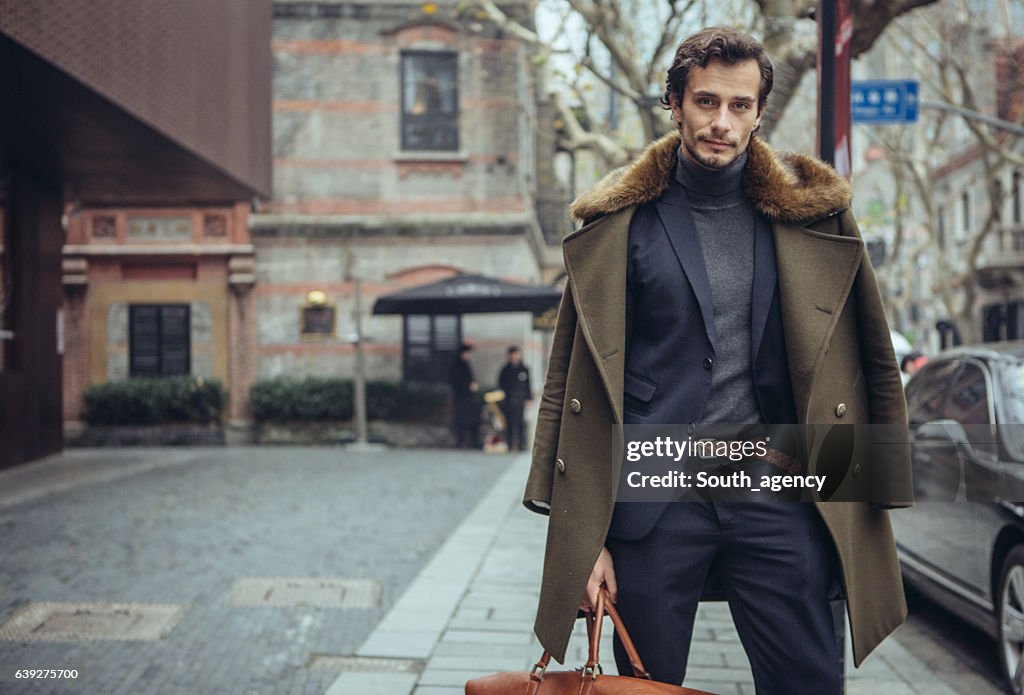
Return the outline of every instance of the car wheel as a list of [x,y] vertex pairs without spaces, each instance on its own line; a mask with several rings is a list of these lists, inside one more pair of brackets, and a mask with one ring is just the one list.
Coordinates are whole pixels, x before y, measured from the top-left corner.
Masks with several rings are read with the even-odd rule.
[[1004,677],[1011,693],[1018,695],[1024,695],[1024,545],[1017,545],[1006,557],[1000,578],[997,608],[997,616],[999,623],[999,655]]

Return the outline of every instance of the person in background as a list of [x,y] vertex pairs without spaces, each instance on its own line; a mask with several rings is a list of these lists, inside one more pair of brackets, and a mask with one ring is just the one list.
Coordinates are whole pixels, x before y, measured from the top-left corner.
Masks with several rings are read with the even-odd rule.
[[457,357],[453,360],[449,373],[449,380],[453,393],[453,427],[458,448],[481,449],[479,432],[479,407],[476,397],[478,387],[469,358],[473,348],[470,343],[460,343]]
[[506,422],[507,438],[509,451],[523,451],[526,447],[526,434],[524,424],[524,407],[532,398],[529,370],[522,362],[521,354],[518,347],[510,346],[507,351],[507,360],[498,377],[499,387],[506,393],[501,405]]
[[900,365],[902,378],[904,385],[908,382],[910,378],[928,362],[928,357],[919,351],[913,351],[902,358]]

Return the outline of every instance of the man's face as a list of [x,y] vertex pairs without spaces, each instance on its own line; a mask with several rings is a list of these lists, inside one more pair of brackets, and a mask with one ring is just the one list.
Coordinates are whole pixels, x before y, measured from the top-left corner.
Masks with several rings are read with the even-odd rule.
[[521,361],[521,354],[517,351],[515,352],[511,352],[508,354],[509,362],[514,365],[518,365]]
[[749,145],[751,135],[758,125],[763,114],[758,112],[758,99],[760,84],[760,72],[756,60],[748,60],[732,65],[712,60],[706,67],[695,67],[690,71],[681,102],[675,97],[671,97],[673,119],[680,123],[683,154],[690,160],[710,169],[723,169],[744,153]]

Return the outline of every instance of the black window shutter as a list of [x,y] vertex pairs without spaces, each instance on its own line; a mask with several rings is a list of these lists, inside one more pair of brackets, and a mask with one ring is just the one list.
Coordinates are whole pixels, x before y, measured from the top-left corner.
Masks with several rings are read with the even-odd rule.
[[130,375],[134,377],[147,377],[185,375],[190,373],[190,307],[186,305],[132,305],[129,312]]

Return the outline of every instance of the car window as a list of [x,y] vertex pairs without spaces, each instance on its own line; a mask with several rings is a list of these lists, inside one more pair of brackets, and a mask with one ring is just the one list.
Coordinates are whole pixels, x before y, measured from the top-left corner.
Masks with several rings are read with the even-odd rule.
[[1002,396],[1001,406],[1000,435],[1015,459],[1020,460],[1024,457],[1024,364],[1016,363],[1005,366],[998,372]]
[[964,362],[963,368],[957,377],[952,388],[943,413],[943,417],[954,420],[964,425],[986,425],[991,424],[988,393],[984,372],[980,366],[971,362]]
[[907,389],[907,400],[910,424],[921,424],[941,418],[947,394],[947,389],[960,365],[958,361],[951,360],[942,363],[926,365],[909,383]]

